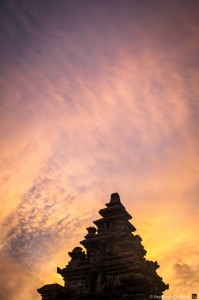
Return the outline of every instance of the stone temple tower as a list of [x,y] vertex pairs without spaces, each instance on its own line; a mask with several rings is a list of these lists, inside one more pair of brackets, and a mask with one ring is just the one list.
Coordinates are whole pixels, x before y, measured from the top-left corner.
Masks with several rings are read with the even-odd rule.
[[114,192],[111,196],[110,202],[106,204],[106,208],[101,209],[99,213],[102,217],[93,222],[97,227],[87,227],[88,233],[80,243],[85,248],[86,252],[80,247],[76,247],[69,254],[71,260],[64,269],[57,268],[57,272],[63,277],[65,283],[64,287],[57,284],[46,285],[37,290],[42,295],[42,300],[77,300],[98,299],[117,300],[121,299],[136,300],[145,300],[153,298],[161,299],[161,295],[169,286],[165,284],[156,271],[159,267],[157,262],[150,261],[145,258],[146,251],[142,245],[140,236],[133,234],[137,229],[128,221],[132,218],[121,202],[118,194]]

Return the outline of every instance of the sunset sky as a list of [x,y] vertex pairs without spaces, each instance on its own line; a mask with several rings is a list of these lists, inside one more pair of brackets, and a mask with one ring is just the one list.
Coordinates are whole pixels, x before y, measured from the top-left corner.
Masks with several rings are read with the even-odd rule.
[[0,300],[41,300],[36,290],[46,283],[64,283],[56,271],[57,266],[63,268],[69,260],[68,253],[82,240],[88,226],[92,226],[92,221],[99,218],[98,211],[109,201],[111,193],[118,192],[125,207],[133,217],[132,221],[143,241],[148,259],[157,261],[160,265],[159,274],[171,286],[166,295],[190,295],[199,291],[199,132],[199,1],[195,0],[0,0],[0,7],[0,154],[1,207],[0,212]]

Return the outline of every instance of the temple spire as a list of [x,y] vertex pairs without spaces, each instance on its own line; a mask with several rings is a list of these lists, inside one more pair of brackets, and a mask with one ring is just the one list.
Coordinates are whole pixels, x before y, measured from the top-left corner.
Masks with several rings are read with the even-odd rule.
[[120,203],[120,197],[118,193],[112,193],[111,196],[110,203]]
[[80,247],[75,247],[73,251],[69,252],[71,259],[66,267],[62,269],[58,268],[57,273],[61,275],[65,282],[65,288],[56,284],[50,285],[46,285],[37,291],[42,295],[42,300],[80,300],[97,299],[118,300],[125,299],[148,300],[151,294],[160,300],[163,293],[168,287],[158,275],[156,271],[159,266],[157,262],[150,261],[145,258],[146,252],[143,246],[141,236],[133,234],[136,230],[132,223],[130,223],[131,216],[120,201],[120,197],[118,193],[113,193],[105,208],[101,209],[99,213],[101,217],[93,223],[97,226],[86,227],[88,232],[80,243],[85,248],[86,252]]

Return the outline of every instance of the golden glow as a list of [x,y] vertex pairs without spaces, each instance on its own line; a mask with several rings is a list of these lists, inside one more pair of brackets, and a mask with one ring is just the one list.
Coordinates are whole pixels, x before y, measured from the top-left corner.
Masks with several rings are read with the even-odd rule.
[[[195,55],[198,45],[198,22],[193,9],[172,3],[167,7],[163,4],[157,4],[158,14],[152,8],[147,12],[146,19],[138,19],[133,10],[126,14],[134,14],[122,25],[97,6],[93,8],[97,23],[92,18],[93,13],[86,20],[80,13],[80,7],[76,7],[79,22],[77,26],[67,25],[61,9],[67,4],[57,5],[58,17],[50,18],[50,7],[43,14],[35,3],[36,10],[23,3],[35,17],[36,23],[14,4],[9,4],[7,9],[16,15],[18,24],[27,30],[30,41],[20,40],[18,29],[10,17],[2,22],[10,24],[3,30],[13,36],[17,54],[5,50],[5,69],[0,81],[3,88],[0,122],[1,208],[0,259],[5,269],[5,275],[0,288],[9,300],[39,299],[36,289],[47,283],[62,282],[56,273],[56,266],[64,267],[68,260],[67,253],[83,239],[85,228],[98,218],[98,210],[108,203],[111,192],[118,192],[125,207],[134,216],[132,221],[142,238],[149,259],[159,261],[160,273],[166,283],[170,283],[170,289],[166,294],[189,293],[197,292],[198,272],[198,176],[199,172],[198,139],[198,75]],[[12,49],[11,41],[6,39],[5,49]],[[170,22],[171,14],[175,21]]]

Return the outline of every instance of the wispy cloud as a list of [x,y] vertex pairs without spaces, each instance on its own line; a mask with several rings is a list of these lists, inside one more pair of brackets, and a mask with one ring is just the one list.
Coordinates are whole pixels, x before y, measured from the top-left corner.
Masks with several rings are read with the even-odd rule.
[[[0,82],[1,87],[0,134],[1,155],[0,160],[1,171],[0,175],[2,204],[1,251],[7,251],[6,258],[9,264],[14,260],[17,274],[20,265],[40,281],[45,268],[53,271],[56,265],[65,264],[68,258],[66,253],[82,239],[86,229],[97,216],[97,211],[108,201],[107,196],[116,191],[120,193],[127,210],[134,215],[134,222],[152,259],[159,259],[163,277],[172,282],[173,292],[183,286],[183,277],[179,280],[177,274],[184,265],[192,270],[197,253],[187,254],[189,249],[197,245],[195,235],[198,230],[197,218],[198,212],[198,84],[198,21],[196,1],[175,1],[157,2],[113,1],[101,1],[95,4],[91,1],[85,1],[85,5],[59,0],[56,5],[53,1],[40,1],[26,2],[4,1],[1,5],[1,52],[3,57]],[[50,281],[55,279],[48,271],[45,275]],[[193,289],[197,275],[194,268],[193,275]],[[182,252],[183,243],[188,243],[186,251]],[[16,299],[8,294],[11,300]]]

